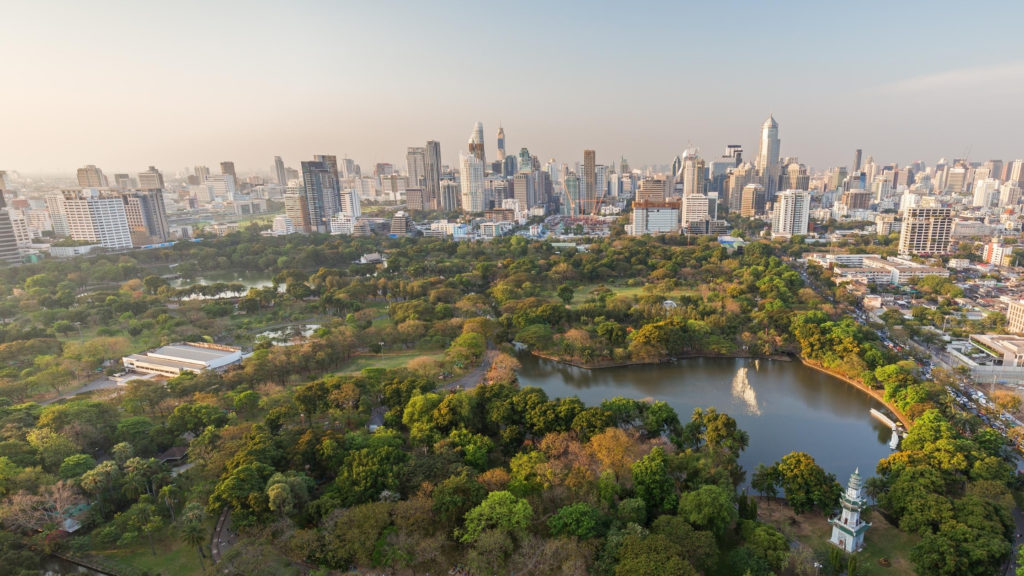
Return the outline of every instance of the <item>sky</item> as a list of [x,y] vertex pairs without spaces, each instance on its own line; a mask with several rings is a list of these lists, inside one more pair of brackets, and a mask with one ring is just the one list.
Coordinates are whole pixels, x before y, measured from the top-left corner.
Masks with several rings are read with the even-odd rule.
[[241,173],[268,171],[276,154],[292,167],[318,153],[353,158],[365,168],[387,161],[404,168],[405,149],[433,139],[441,142],[443,161],[454,164],[476,121],[484,122],[487,158],[494,158],[498,123],[504,127],[509,152],[525,147],[544,161],[581,162],[583,149],[596,149],[599,164],[627,158],[632,166],[667,164],[687,147],[698,147],[705,158],[716,158],[728,143],[741,144],[753,161],[762,122],[771,112],[780,124],[781,152],[818,169],[850,163],[857,147],[881,163],[963,157],[976,160],[1024,158],[1024,40],[1019,31],[1024,2],[868,1],[848,2],[680,1],[388,1],[114,1],[3,0],[0,39],[0,169],[30,173],[68,173],[85,164],[97,164],[105,173],[142,171],[151,164],[171,175],[187,166],[233,160]]

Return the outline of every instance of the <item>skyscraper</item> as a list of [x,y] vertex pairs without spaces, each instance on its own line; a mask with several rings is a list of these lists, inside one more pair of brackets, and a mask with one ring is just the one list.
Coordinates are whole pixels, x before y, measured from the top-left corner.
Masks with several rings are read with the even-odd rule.
[[484,183],[483,162],[473,154],[460,154],[460,173],[463,211],[471,213],[481,212],[485,211],[484,192]]
[[235,170],[235,166],[233,161],[224,161],[220,163],[221,174],[230,175],[234,178],[237,183],[238,180],[237,175]]
[[200,184],[205,183],[209,177],[211,173],[209,167],[199,165],[194,167],[194,172]]
[[519,205],[519,210],[525,212],[536,204],[535,196],[534,183],[531,172],[519,172],[514,178],[514,197]]
[[705,163],[698,155],[696,150],[691,149],[685,151],[682,158],[680,173],[676,178],[682,182],[683,196],[694,194],[703,194],[705,190],[705,182],[706,174]]
[[332,206],[330,198],[336,188],[336,184],[332,176],[330,169],[326,163],[319,161],[305,161],[301,163],[308,215],[311,232],[329,233],[329,218],[338,211],[330,212]]
[[337,157],[333,155],[314,155],[314,161],[323,163],[327,168],[331,178],[331,187],[324,190],[323,209],[323,215],[328,223],[330,219],[341,210],[339,169]]
[[125,213],[133,243],[137,246],[168,241],[169,235],[163,194],[160,189],[146,189],[148,190],[125,192],[122,197],[125,205]]
[[11,217],[2,191],[6,190],[5,172],[0,171],[0,261],[9,264],[21,264],[21,259],[17,239]]
[[284,196],[284,204],[285,214],[292,222],[297,231],[304,233],[311,232],[307,203],[304,190],[299,188],[289,188]]
[[594,150],[588,149],[584,151],[584,155],[581,196],[582,194],[582,205],[581,214],[586,215],[596,214],[598,195],[596,176],[596,154]]
[[901,230],[898,253],[920,255],[945,254],[949,253],[951,232],[953,219],[950,208],[908,208],[905,212]]
[[425,189],[426,165],[426,147],[408,147],[406,160],[407,164],[408,186]]
[[505,150],[505,136],[504,132],[503,127],[499,125],[499,129],[497,135],[497,160],[503,163],[506,155]]
[[153,166],[149,166],[147,170],[142,172],[138,173],[138,182],[140,190],[164,190],[164,180],[161,173]]
[[777,191],[779,171],[780,143],[778,135],[778,124],[771,114],[768,119],[763,123],[762,128],[758,156],[755,165],[762,184],[765,190],[768,201],[773,202]]
[[808,230],[810,201],[810,193],[805,191],[788,190],[777,194],[772,217],[772,227],[771,232],[773,237],[788,237],[807,234]]
[[277,182],[280,186],[287,186],[288,182],[287,173],[282,158],[279,156],[274,156],[274,162],[275,174]]
[[440,186],[442,165],[441,160],[440,142],[431,140],[426,143],[425,168],[425,181],[423,186],[425,193],[430,199],[432,209],[441,209],[441,193]]
[[88,165],[77,170],[77,178],[79,186],[86,188],[108,187],[108,181],[101,169],[94,165]]
[[575,217],[581,214],[580,190],[579,189],[580,180],[575,172],[571,171],[564,177],[564,200],[562,203],[562,213],[568,216]]
[[862,149],[856,149],[853,168],[853,172],[859,172],[861,169]]
[[484,145],[483,126],[481,122],[477,122],[475,125],[468,142],[468,150],[470,154],[480,160],[482,167],[487,165]]

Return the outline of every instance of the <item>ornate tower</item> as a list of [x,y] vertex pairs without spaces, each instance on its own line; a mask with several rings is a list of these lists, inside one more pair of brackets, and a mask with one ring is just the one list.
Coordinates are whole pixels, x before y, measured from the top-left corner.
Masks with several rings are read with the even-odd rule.
[[864,535],[870,524],[861,520],[860,514],[867,502],[864,497],[859,468],[850,477],[847,489],[841,498],[842,511],[840,516],[829,519],[833,529],[830,542],[847,552],[856,552],[862,548]]

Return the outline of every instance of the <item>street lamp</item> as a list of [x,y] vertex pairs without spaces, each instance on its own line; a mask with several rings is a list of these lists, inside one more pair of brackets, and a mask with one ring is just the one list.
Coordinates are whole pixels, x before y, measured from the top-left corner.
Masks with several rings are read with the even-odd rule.
[[381,341],[379,343],[380,347],[380,351],[381,359],[383,359],[384,343],[385,342]]

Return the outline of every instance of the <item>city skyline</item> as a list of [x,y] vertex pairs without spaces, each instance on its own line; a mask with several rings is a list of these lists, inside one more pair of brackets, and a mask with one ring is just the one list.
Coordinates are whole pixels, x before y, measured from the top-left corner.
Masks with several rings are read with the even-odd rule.
[[[943,2],[917,6],[866,2],[848,6],[731,4],[680,6],[657,2],[628,8],[609,3],[524,4],[521,11],[484,6],[470,12],[449,4],[358,4],[307,2],[291,7],[238,3],[153,5],[110,3],[101,5],[56,2],[11,5],[6,20],[14,24],[0,41],[8,81],[1,155],[5,169],[31,174],[69,172],[90,163],[113,173],[155,165],[170,174],[187,166],[232,158],[243,172],[269,172],[277,155],[290,165],[321,152],[352,158],[364,166],[386,161],[400,166],[407,148],[432,139],[441,142],[444,164],[455,165],[473,123],[483,122],[485,146],[495,153],[497,126],[504,127],[509,151],[528,146],[540,157],[582,162],[583,149],[596,149],[599,163],[626,156],[634,166],[668,164],[686,148],[699,147],[707,157],[735,142],[752,158],[758,148],[757,126],[771,113],[780,122],[781,157],[794,156],[817,170],[848,162],[857,147],[880,162],[935,161],[939,158],[1010,159],[1024,154],[1013,138],[1024,126],[1013,105],[1024,93],[1024,60],[1018,59],[1014,24],[1024,13],[1024,6],[980,3],[954,20]],[[466,50],[466,37],[486,38]]]

